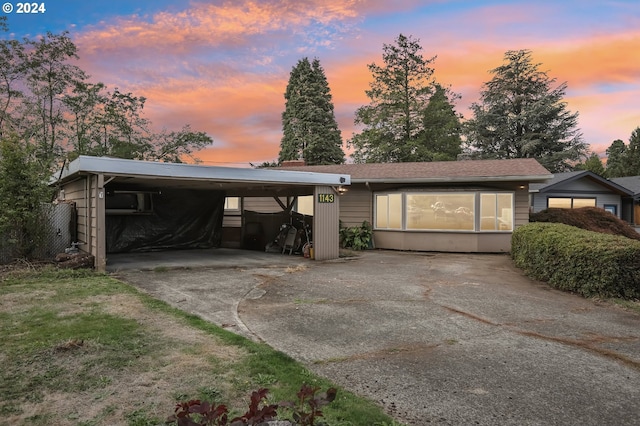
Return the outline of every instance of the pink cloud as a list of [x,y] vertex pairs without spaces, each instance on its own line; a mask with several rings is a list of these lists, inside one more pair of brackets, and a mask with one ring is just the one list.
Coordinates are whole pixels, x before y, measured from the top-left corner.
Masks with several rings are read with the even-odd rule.
[[[531,32],[515,32],[507,38],[501,30],[506,26],[535,22],[550,13],[551,9],[504,6],[474,10],[451,21],[427,21],[423,25],[404,28],[404,23],[398,23],[398,30],[367,31],[360,25],[364,16],[426,5],[420,1],[311,0],[307,1],[284,1],[193,3],[183,10],[171,13],[163,12],[148,17],[132,16],[100,24],[74,37],[80,51],[82,68],[87,70],[94,80],[148,98],[146,112],[156,126],[174,130],[189,122],[195,130],[207,131],[214,139],[214,146],[201,154],[203,160],[220,162],[261,162],[277,158],[281,133],[281,114],[284,109],[284,93],[291,68],[300,56],[314,57],[318,50],[332,92],[337,118],[345,141],[352,136],[355,109],[368,103],[365,93],[372,78],[366,64],[382,62],[382,45],[392,43],[400,32],[420,38],[427,57],[437,54],[435,78],[463,95],[457,109],[468,117],[468,105],[478,100],[482,84],[493,76],[487,71],[501,65],[505,50],[527,48],[532,50],[534,59],[552,77],[569,85],[567,100],[570,110],[580,112],[580,126],[592,144],[609,144],[615,138],[627,140],[631,131],[640,124],[640,117],[629,110],[639,96],[640,58],[632,53],[640,51],[640,31],[631,29],[621,33],[574,36],[570,39],[556,39]],[[621,85],[610,93],[602,92],[603,83]]]

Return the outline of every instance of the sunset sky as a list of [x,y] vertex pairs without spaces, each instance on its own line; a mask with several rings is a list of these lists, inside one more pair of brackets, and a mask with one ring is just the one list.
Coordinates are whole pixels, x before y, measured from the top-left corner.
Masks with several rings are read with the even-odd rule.
[[579,111],[579,127],[592,150],[602,155],[615,138],[627,142],[633,130],[640,126],[640,4],[637,0],[613,1],[565,0],[512,1],[346,0],[236,0],[221,1],[137,0],[51,0],[44,2],[46,12],[35,14],[17,14],[17,2],[9,0],[14,10],[8,14],[3,1],[11,38],[36,37],[48,31],[58,33],[67,30],[79,50],[79,66],[90,74],[92,82],[103,82],[110,88],[146,97],[145,115],[157,129],[179,130],[185,123],[212,136],[214,144],[198,154],[205,164],[243,167],[277,159],[282,131],[281,115],[284,109],[284,94],[291,69],[303,57],[320,59],[333,96],[336,114],[345,144],[355,130],[353,122],[355,110],[369,101],[365,94],[372,79],[367,65],[373,62],[382,65],[382,44],[392,44],[400,33],[419,39],[425,57],[438,56],[434,64],[436,80],[462,95],[456,109],[469,119],[468,105],[478,101],[482,84],[493,77],[488,71],[500,65],[507,50],[530,49],[535,62],[551,77],[569,84],[565,99],[571,112]]

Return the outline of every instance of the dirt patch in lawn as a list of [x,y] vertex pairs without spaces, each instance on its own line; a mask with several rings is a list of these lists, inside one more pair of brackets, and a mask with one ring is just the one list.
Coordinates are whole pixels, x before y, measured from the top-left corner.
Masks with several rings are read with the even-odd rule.
[[[149,424],[163,420],[171,414],[177,401],[206,396],[233,400],[234,369],[230,367],[246,355],[242,348],[221,344],[218,338],[188,325],[185,321],[166,313],[147,307],[138,295],[129,293],[91,295],[81,300],[75,299],[55,305],[57,313],[55,321],[73,321],[96,313],[135,322],[141,349],[139,355],[109,354],[113,349],[99,338],[77,339],[63,339],[35,352],[31,358],[19,362],[12,376],[2,376],[3,381],[20,380],[24,382],[16,387],[2,384],[2,388],[16,393],[14,401],[0,397],[0,407],[6,424],[51,424],[64,425],[95,424],[108,425]],[[33,292],[10,292],[0,295],[0,311],[9,315],[20,315],[33,308],[33,300],[52,309],[46,300],[56,291],[44,289]],[[11,361],[6,354],[0,352],[0,360]]]

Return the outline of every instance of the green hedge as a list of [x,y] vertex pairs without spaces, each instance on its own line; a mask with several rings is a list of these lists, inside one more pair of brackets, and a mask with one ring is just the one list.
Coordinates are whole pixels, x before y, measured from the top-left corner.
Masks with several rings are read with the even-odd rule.
[[631,299],[640,297],[640,242],[622,236],[597,233],[558,223],[531,223],[515,229],[512,238],[511,255],[517,267],[521,268],[528,276],[547,282],[555,288],[575,292],[585,296],[616,297]]

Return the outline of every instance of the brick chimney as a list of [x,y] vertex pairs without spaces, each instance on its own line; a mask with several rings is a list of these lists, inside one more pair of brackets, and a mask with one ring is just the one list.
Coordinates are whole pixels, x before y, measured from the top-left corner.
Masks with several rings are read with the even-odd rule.
[[290,160],[282,161],[281,166],[282,167],[284,168],[289,167],[297,167],[306,166],[306,164],[305,160],[301,159],[302,160]]

